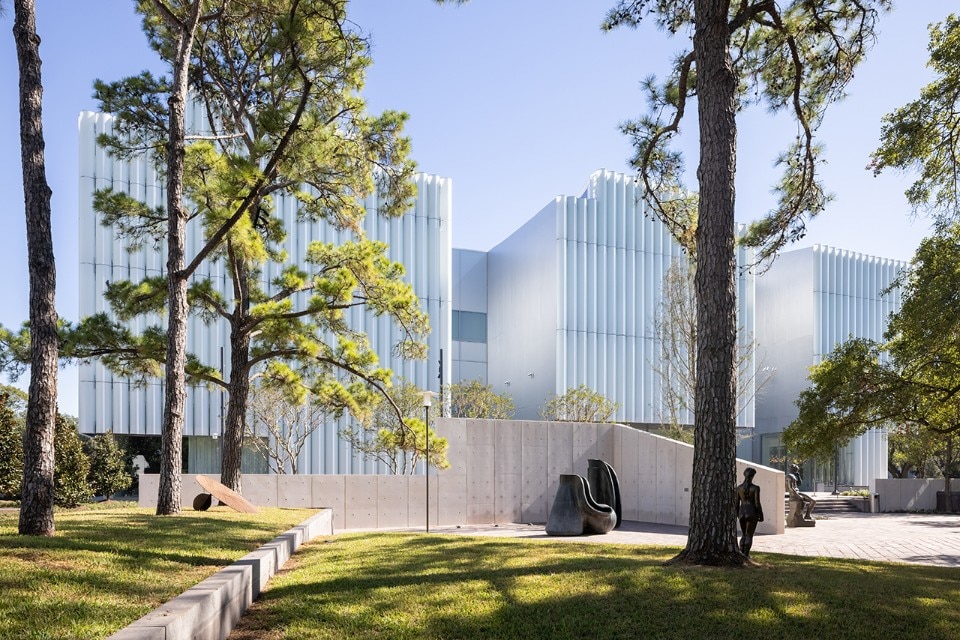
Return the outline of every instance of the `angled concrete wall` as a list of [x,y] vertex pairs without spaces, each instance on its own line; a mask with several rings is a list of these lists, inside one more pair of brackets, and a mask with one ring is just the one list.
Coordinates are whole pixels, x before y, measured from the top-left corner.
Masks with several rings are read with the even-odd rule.
[[[884,512],[921,511],[936,511],[937,503],[936,494],[945,490],[944,481],[941,477],[927,479],[876,479],[876,491],[879,497],[879,511]],[[960,494],[960,482],[953,481],[951,485],[952,493]]]
[[[588,459],[599,458],[612,464],[620,480],[624,520],[676,525],[688,525],[693,454],[692,446],[621,425],[530,421],[436,419],[432,425],[448,442],[449,469],[429,475],[431,525],[546,522],[558,487],[560,473],[587,476]],[[335,529],[415,527],[426,524],[426,478],[422,476],[330,475],[306,476],[243,475],[243,493],[253,504],[266,506],[330,507],[334,512]],[[737,482],[748,465],[756,468],[766,520],[758,526],[758,533],[783,533],[784,473],[738,460]],[[141,475],[140,506],[156,506],[157,475]],[[183,476],[183,499],[186,506],[202,490],[191,475]]]

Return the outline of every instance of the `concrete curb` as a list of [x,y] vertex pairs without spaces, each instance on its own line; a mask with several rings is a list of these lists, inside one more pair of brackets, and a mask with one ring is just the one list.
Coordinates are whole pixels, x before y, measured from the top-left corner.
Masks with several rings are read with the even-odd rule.
[[323,509],[318,513],[181,594],[108,638],[108,640],[225,640],[249,605],[256,600],[269,580],[302,544],[318,536],[333,534],[333,509]]

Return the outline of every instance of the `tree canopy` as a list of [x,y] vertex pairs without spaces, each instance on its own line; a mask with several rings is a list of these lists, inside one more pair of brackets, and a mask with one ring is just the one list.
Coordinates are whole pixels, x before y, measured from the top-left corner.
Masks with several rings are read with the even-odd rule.
[[[690,427],[693,415],[696,380],[696,355],[697,321],[694,276],[695,265],[688,260],[675,259],[664,274],[654,321],[654,330],[659,350],[656,358],[649,364],[659,379],[661,391],[659,419],[666,428],[662,435],[689,443],[694,439]],[[757,397],[774,373],[762,364],[753,335],[740,324],[737,329],[736,396],[738,414]]]
[[348,441],[355,452],[367,459],[379,461],[393,474],[413,474],[418,464],[427,458],[428,445],[430,466],[436,469],[449,468],[447,457],[448,441],[438,436],[432,428],[427,431],[423,403],[423,390],[408,381],[400,380],[387,395],[381,396],[373,406],[371,414],[358,425],[343,429],[340,434]]
[[890,318],[883,343],[862,339],[852,339],[838,346],[826,359],[811,370],[811,386],[798,398],[799,416],[783,433],[788,446],[802,455],[824,455],[870,428],[889,425],[915,430],[915,435],[942,441],[944,436],[960,432],[960,320],[955,312],[960,289],[960,225],[953,223],[922,241],[908,270],[901,274],[902,306]]
[[311,402],[310,397],[297,397],[296,390],[263,383],[252,385],[248,403],[250,416],[245,435],[250,447],[264,457],[272,472],[279,474],[298,473],[299,456],[310,435],[330,420],[328,407],[318,402]]
[[[150,376],[177,366],[192,380],[221,386],[230,393],[222,443],[222,483],[240,491],[240,462],[250,381],[259,376],[297,388],[337,412],[359,412],[371,386],[385,392],[390,373],[380,366],[364,335],[348,325],[345,312],[361,306],[392,319],[399,326],[397,350],[408,357],[421,357],[428,323],[400,265],[386,258],[386,246],[363,238],[364,197],[375,196],[379,216],[396,217],[407,211],[415,192],[408,140],[401,134],[406,115],[392,111],[370,116],[359,93],[369,61],[369,43],[347,18],[345,1],[306,0],[293,4],[279,0],[242,0],[223,4],[199,19],[189,59],[188,89],[205,116],[205,125],[184,135],[183,165],[184,223],[202,226],[205,243],[177,269],[136,282],[111,282],[106,295],[117,320],[102,316],[85,319],[69,339],[75,357],[98,357],[117,373]],[[129,159],[147,151],[160,166],[169,156],[171,81],[145,73],[113,83],[97,82],[96,93],[103,110],[116,114],[114,131],[98,141],[117,157]],[[184,353],[181,364],[170,362],[169,327],[152,326],[134,335],[124,323],[174,306],[171,278],[193,278],[186,293],[187,308],[207,320],[220,319],[230,325],[229,378]],[[107,189],[96,192],[94,207],[132,249],[170,242],[169,211],[155,211],[125,193]],[[289,256],[284,250],[288,224],[322,220],[354,238],[339,244],[312,242],[303,255]],[[172,56],[184,35],[155,4],[142,3],[149,43],[163,56]],[[225,291],[202,265],[221,263],[230,280]],[[271,262],[277,275],[266,282],[265,271]],[[296,209],[293,219],[281,212]]]
[[960,122],[960,18],[951,13],[943,22],[930,25],[929,59],[928,66],[934,73],[934,81],[922,88],[919,98],[883,117],[880,145],[872,157],[871,167],[876,175],[889,168],[914,174],[915,180],[906,192],[906,198],[915,211],[932,215],[943,224],[956,219],[960,208],[960,140],[956,135]]

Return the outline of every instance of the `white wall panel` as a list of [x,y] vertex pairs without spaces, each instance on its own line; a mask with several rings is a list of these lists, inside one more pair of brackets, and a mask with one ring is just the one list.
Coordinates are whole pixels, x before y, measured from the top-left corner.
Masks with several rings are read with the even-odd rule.
[[[759,281],[757,294],[758,340],[761,351],[767,356],[764,365],[775,370],[774,377],[764,389],[757,406],[757,429],[763,433],[779,433],[796,417],[795,401],[801,391],[809,385],[807,374],[810,366],[821,361],[838,345],[851,337],[882,340],[889,314],[899,309],[901,291],[897,289],[881,294],[908,264],[819,245],[785,253]],[[860,437],[843,450],[848,464],[841,465],[841,481],[868,486],[875,477],[885,477],[887,454],[884,431],[879,430]]]
[[[616,419],[634,422],[653,422],[659,419],[659,382],[651,371],[657,352],[653,324],[665,268],[682,252],[662,224],[644,215],[643,203],[638,202],[632,176],[602,170],[591,175],[584,198],[560,196],[514,234],[491,252],[489,285],[491,328],[488,351],[490,379],[495,386],[501,378],[512,383],[497,390],[512,394],[518,407],[516,418],[535,418],[538,407],[547,396],[584,384],[620,403]],[[537,347],[537,367],[545,363],[557,372],[551,388],[516,384],[530,363],[530,342],[551,331],[557,332],[552,354]],[[738,282],[744,323],[752,328],[753,276],[747,272]],[[741,414],[739,425],[752,424],[753,411],[750,405]],[[505,308],[506,304],[519,305],[526,313]],[[749,259],[748,251],[741,251],[741,265]],[[555,242],[548,243],[550,229],[556,232]],[[499,332],[508,328],[512,335]]]

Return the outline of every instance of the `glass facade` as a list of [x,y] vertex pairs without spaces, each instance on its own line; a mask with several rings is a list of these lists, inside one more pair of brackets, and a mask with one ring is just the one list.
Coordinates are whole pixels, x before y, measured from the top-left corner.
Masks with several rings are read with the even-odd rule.
[[487,343],[487,314],[478,312],[452,310],[452,340],[457,341],[479,343]]

